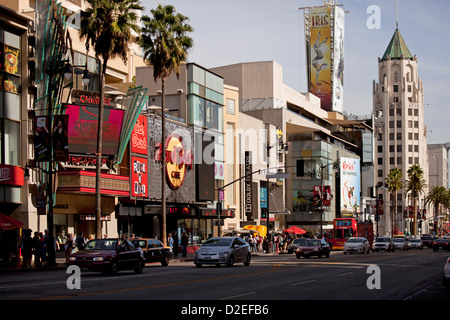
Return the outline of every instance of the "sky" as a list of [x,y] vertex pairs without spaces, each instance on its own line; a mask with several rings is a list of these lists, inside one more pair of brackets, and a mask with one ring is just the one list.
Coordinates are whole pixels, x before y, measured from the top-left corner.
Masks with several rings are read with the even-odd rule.
[[[283,67],[283,80],[286,85],[300,92],[307,92],[303,10],[299,7],[318,6],[323,5],[323,0],[171,0],[162,1],[140,0],[144,8],[143,15],[150,15],[150,9],[155,8],[158,3],[173,5],[177,11],[189,18],[189,24],[195,29],[191,35],[194,41],[194,46],[189,52],[189,61],[210,68],[243,62],[264,61],[275,61]],[[450,100],[446,97],[450,89],[450,40],[450,0],[398,0],[398,19],[399,29],[411,53],[418,57],[418,74],[424,84],[424,103],[425,123],[427,127],[428,143],[439,143],[450,142]],[[396,0],[338,0],[337,4],[343,4],[343,9],[348,12],[345,17],[344,72],[344,113],[356,115],[371,115],[373,107],[373,80],[378,81],[378,57],[382,57],[394,33],[396,26]]]

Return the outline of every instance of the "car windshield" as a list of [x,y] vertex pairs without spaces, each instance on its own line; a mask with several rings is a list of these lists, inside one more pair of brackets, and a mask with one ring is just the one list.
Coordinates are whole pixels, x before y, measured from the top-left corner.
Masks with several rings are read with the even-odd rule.
[[418,239],[411,239],[410,242],[420,242],[420,240]]
[[305,242],[307,240],[305,239],[295,239],[293,242],[293,244],[301,244]]
[[393,241],[396,242],[404,242],[404,239],[402,238],[394,238]]
[[206,241],[202,246],[203,247],[228,247],[230,246],[233,239],[234,238],[214,238]]
[[87,243],[84,248],[84,250],[115,250],[117,246],[117,240],[103,239],[99,239],[97,240],[92,240]]
[[346,242],[351,243],[362,243],[363,239],[359,238],[351,238]]
[[306,240],[304,244],[304,246],[320,246],[320,240]]
[[380,237],[378,238],[376,238],[376,242],[390,242],[390,238]]

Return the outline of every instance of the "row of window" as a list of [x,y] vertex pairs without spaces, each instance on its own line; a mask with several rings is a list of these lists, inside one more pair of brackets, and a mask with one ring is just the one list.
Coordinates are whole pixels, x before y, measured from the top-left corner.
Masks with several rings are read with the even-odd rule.
[[[392,145],[390,145],[389,148],[389,152],[391,153],[395,152],[395,148],[397,152],[402,152],[402,145],[396,145],[398,146]],[[417,145],[408,145],[408,152],[419,152],[419,146]],[[378,152],[381,153],[383,152],[383,146],[381,145],[379,146],[378,147]]]

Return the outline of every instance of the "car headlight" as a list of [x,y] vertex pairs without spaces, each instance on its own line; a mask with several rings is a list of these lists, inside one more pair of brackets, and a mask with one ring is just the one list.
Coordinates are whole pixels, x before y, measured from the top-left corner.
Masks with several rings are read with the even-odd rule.
[[104,261],[104,257],[94,257],[93,260],[95,262]]
[[76,257],[69,257],[69,261],[76,261]]

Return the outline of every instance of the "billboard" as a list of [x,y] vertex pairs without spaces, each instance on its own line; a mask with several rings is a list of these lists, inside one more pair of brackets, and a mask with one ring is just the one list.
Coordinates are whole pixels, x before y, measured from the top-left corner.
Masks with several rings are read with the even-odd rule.
[[361,179],[360,174],[360,159],[350,158],[340,158],[340,187],[341,193],[340,197],[341,201],[341,214],[350,213],[354,213],[358,211],[360,206]]
[[[98,117],[99,111],[98,106],[72,105],[67,105],[66,113],[69,117],[68,133],[69,135],[69,152],[73,154],[95,154],[97,150]],[[104,111],[103,124],[102,155],[113,155],[117,154],[124,112],[123,110],[107,108],[105,106]]]
[[340,8],[336,6],[311,7],[305,14],[305,31],[308,80],[308,87],[309,91],[321,99],[321,108],[329,112],[332,111],[343,112],[343,80],[344,58],[344,11]]
[[147,170],[148,164],[148,159],[146,158],[131,156],[131,163],[132,167],[131,178],[131,197],[141,197],[145,198],[148,197],[148,192],[147,194],[148,186],[148,174]]

